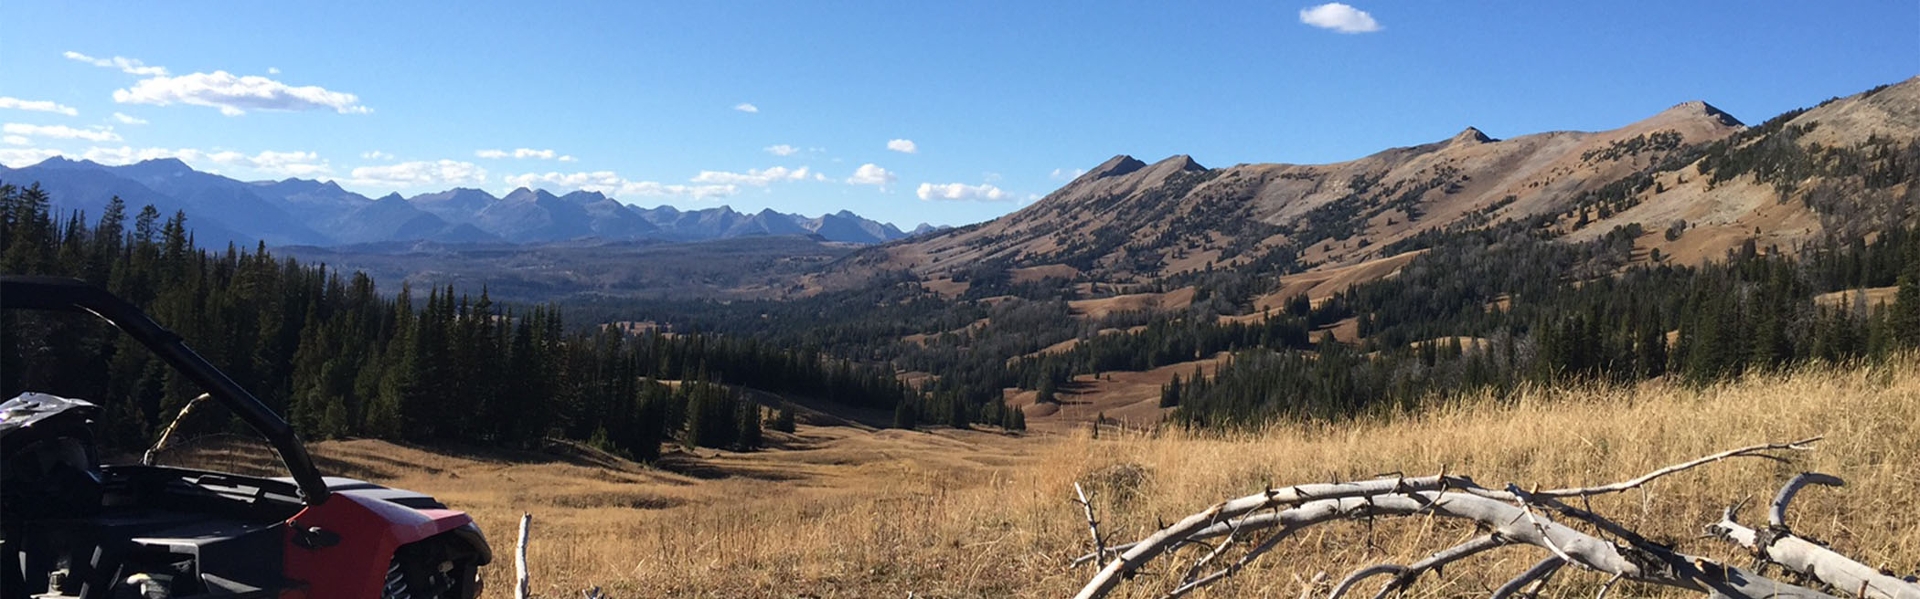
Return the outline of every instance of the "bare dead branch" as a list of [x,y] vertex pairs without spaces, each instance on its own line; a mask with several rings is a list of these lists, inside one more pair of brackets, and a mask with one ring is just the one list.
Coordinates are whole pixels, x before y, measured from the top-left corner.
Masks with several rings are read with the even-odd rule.
[[[1920,599],[1920,585],[1885,574],[1825,547],[1795,535],[1780,523],[1761,531],[1737,523],[1735,508],[1727,508],[1720,522],[1708,526],[1708,532],[1748,549],[1757,557],[1779,564],[1789,570],[1807,576],[1862,599]],[[1769,516],[1777,523],[1783,522],[1787,506],[1799,488],[1808,484],[1839,485],[1839,478],[1823,474],[1803,473],[1787,483],[1776,497]]]
[[1754,445],[1726,451],[1702,457],[1691,461],[1662,468],[1631,480],[1595,487],[1555,489],[1535,492],[1536,496],[1557,498],[1615,493],[1636,488],[1662,477],[1704,465],[1736,457],[1758,457],[1772,459],[1781,459],[1765,452],[1789,450],[1803,451],[1811,449],[1811,444],[1824,438],[1817,436],[1791,442]]
[[1778,491],[1770,506],[1769,515],[1769,522],[1772,527],[1785,529],[1787,508],[1800,489],[1809,484],[1837,487],[1844,486],[1844,481],[1840,478],[1824,474],[1809,472],[1804,472],[1795,476]]
[[[1166,595],[1164,599],[1171,599],[1182,596],[1201,587],[1234,574],[1259,557],[1269,551],[1290,534],[1300,529],[1300,527],[1283,527],[1260,544],[1251,549],[1237,561],[1227,567],[1204,576],[1190,580]],[[1325,582],[1327,574],[1324,571],[1317,573],[1312,583],[1316,585]],[[1302,596],[1309,594],[1311,587]],[[1243,519],[1243,524],[1249,520]]]
[[[1613,575],[1619,579],[1674,587],[1728,597],[1827,598],[1826,594],[1762,577],[1756,573],[1703,558],[1677,553],[1591,511],[1570,506],[1556,499],[1616,493],[1641,487],[1659,478],[1734,457],[1780,458],[1767,452],[1807,449],[1816,439],[1742,447],[1659,469],[1636,478],[1608,485],[1528,492],[1509,484],[1505,490],[1487,489],[1464,477],[1446,475],[1307,485],[1275,489],[1223,502],[1165,527],[1142,540],[1112,548],[1118,555],[1093,576],[1075,597],[1087,599],[1105,596],[1151,560],[1182,546],[1223,535],[1229,537],[1190,567],[1167,597],[1176,597],[1236,573],[1298,530],[1338,519],[1423,515],[1472,521],[1490,534],[1439,552],[1412,566],[1377,565],[1357,571],[1335,587],[1332,597],[1341,597],[1362,579],[1390,572],[1397,576],[1381,593],[1387,594],[1413,583],[1421,572],[1503,544],[1525,544],[1543,548],[1554,554],[1494,591],[1497,598],[1507,599],[1529,587],[1536,587],[1567,563]],[[1264,529],[1277,529],[1233,563],[1204,576],[1196,576],[1209,564],[1219,560],[1246,535]],[[1624,547],[1551,520],[1549,511],[1587,523],[1627,543]],[[1098,551],[1075,562],[1106,558]],[[1920,599],[1903,596],[1887,599]]]
[[[1407,572],[1407,567],[1394,564],[1375,564],[1360,569],[1350,574],[1337,584],[1329,595],[1327,599],[1340,599],[1354,586],[1364,580],[1375,576],[1388,575],[1400,576]],[[1389,583],[1388,587],[1393,586]]]
[[1183,576],[1183,583],[1191,583],[1208,564],[1218,557],[1234,544],[1241,529],[1239,522],[1244,522],[1244,517],[1240,520],[1234,523],[1223,541],[1191,566]]
[[[1546,519],[1526,523],[1526,513],[1519,506],[1467,493],[1430,491],[1318,500],[1280,513],[1281,521],[1300,526],[1331,520],[1337,517],[1353,518],[1425,514],[1477,522],[1511,543],[1523,543],[1541,547],[1554,546],[1571,561],[1608,574],[1624,574],[1626,579],[1705,592],[1717,592],[1736,597],[1772,596],[1793,597],[1828,597],[1822,593],[1774,581],[1706,559],[1676,554],[1626,556],[1618,546]],[[1111,563],[1090,581],[1076,597],[1086,599],[1106,596],[1134,569],[1127,564],[1146,562],[1136,556],[1157,555],[1166,550],[1172,541],[1157,534],[1158,540],[1139,544]],[[1641,562],[1661,565],[1653,570],[1643,569]],[[1778,591],[1762,592],[1761,587]]]
[[1597,592],[1595,599],[1604,599],[1611,590],[1624,576],[1620,574],[1616,574],[1605,583],[1601,587]]
[[1558,556],[1548,556],[1497,589],[1491,594],[1490,599],[1509,599],[1531,584],[1537,581],[1542,581],[1561,568],[1567,562]]
[[1433,554],[1427,558],[1408,566],[1389,584],[1376,594],[1375,599],[1383,599],[1389,594],[1409,587],[1425,572],[1441,568],[1448,564],[1484,551],[1505,545],[1508,543],[1496,533],[1478,537]]
[[[1274,489],[1224,502],[1182,519],[1132,546],[1103,568],[1083,592],[1082,597],[1102,596],[1119,583],[1122,572],[1131,572],[1170,549],[1188,540],[1194,533],[1265,508],[1297,504],[1314,499],[1339,499],[1416,489],[1437,489],[1443,484],[1440,476],[1412,479],[1379,479],[1361,482],[1312,484]],[[1219,534],[1225,534],[1232,526],[1226,524]],[[1096,594],[1085,594],[1099,588]]]
[[[1612,534],[1634,540],[1641,540],[1633,531],[1586,511],[1560,502],[1555,498],[1593,496],[1630,490],[1662,477],[1734,457],[1758,457],[1779,458],[1763,453],[1769,451],[1806,450],[1822,436],[1785,443],[1760,444],[1717,453],[1650,472],[1636,478],[1601,486],[1515,493],[1516,486],[1505,491],[1483,488],[1468,477],[1443,474],[1416,478],[1388,477],[1345,483],[1312,484],[1276,489],[1223,502],[1161,531],[1168,536],[1194,541],[1225,535],[1236,526],[1257,530],[1273,526],[1281,520],[1277,514],[1246,515],[1276,505],[1298,505],[1305,500],[1358,496],[1389,491],[1381,487],[1397,487],[1403,491],[1454,489],[1497,500],[1546,506],[1595,525]],[[1161,535],[1157,534],[1142,541],[1117,545],[1108,549],[1122,554]],[[1104,555],[1086,554],[1075,559],[1070,565],[1077,566],[1096,559],[1105,560]],[[1218,516],[1189,522],[1202,514],[1214,514]],[[1193,523],[1205,524],[1198,530],[1189,529]],[[1158,553],[1145,557],[1143,561],[1156,557]]]
[[1074,482],[1074,488],[1078,497],[1077,502],[1084,508],[1085,514],[1095,551],[1093,555],[1096,560],[1103,560],[1107,552],[1103,538],[1098,529],[1098,522],[1095,517],[1094,509],[1079,482]]

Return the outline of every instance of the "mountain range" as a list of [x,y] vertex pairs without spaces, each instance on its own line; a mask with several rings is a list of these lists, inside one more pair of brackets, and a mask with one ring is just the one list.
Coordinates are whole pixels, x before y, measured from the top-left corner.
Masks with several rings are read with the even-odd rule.
[[878,272],[910,270],[932,289],[957,292],[984,273],[1002,273],[1019,282],[1045,278],[1125,284],[1146,283],[1218,269],[1295,273],[1347,284],[1390,274],[1439,236],[1492,230],[1504,223],[1522,223],[1537,234],[1568,242],[1593,240],[1623,227],[1633,240],[1636,260],[1691,264],[1719,258],[1746,244],[1789,251],[1832,235],[1857,238],[1905,221],[1920,204],[1920,184],[1913,181],[1913,165],[1920,164],[1920,77],[1782,114],[1753,127],[1702,101],[1688,101],[1616,130],[1539,132],[1501,140],[1470,126],[1450,138],[1329,165],[1247,164],[1211,169],[1182,154],[1152,163],[1118,155],[1018,212],[991,221],[862,250],[816,280],[826,288],[854,285]]
[[612,241],[647,240],[686,242],[756,236],[816,236],[827,241],[866,244],[881,243],[937,229],[925,223],[910,232],[845,211],[813,217],[763,210],[756,213],[740,213],[727,206],[687,211],[664,205],[650,209],[632,207],[598,192],[577,191],[561,195],[523,187],[498,198],[483,190],[462,188],[404,198],[396,193],[375,199],[342,188],[334,182],[297,179],[248,182],[196,170],[178,159],[162,158],[117,167],[56,157],[20,169],[0,165],[0,181],[23,186],[37,183],[51,195],[54,210],[99,215],[111,197],[119,196],[132,210],[151,204],[165,214],[184,209],[197,238],[203,245],[223,243],[328,246],[402,241],[539,243],[593,239]]

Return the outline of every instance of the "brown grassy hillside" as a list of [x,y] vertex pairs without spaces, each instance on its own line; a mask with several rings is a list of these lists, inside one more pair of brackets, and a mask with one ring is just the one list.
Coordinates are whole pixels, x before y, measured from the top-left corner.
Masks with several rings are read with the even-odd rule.
[[[776,449],[744,454],[700,450],[648,467],[585,451],[536,453],[429,450],[371,441],[322,442],[314,450],[328,470],[428,492],[475,514],[504,556],[520,513],[535,513],[532,555],[534,588],[541,597],[568,597],[598,585],[615,596],[826,597],[1054,597],[1068,595],[1092,572],[1066,564],[1088,548],[1086,525],[1068,498],[1076,480],[1089,486],[1111,536],[1127,541],[1220,499],[1277,484],[1359,478],[1386,472],[1468,474],[1485,483],[1561,485],[1624,479],[1669,463],[1745,444],[1824,435],[1827,439],[1791,465],[1755,460],[1728,462],[1654,483],[1644,490],[1595,502],[1595,507],[1689,552],[1738,561],[1736,552],[1698,533],[1726,504],[1765,496],[1794,471],[1815,470],[1847,478],[1847,488],[1808,490],[1793,510],[1795,528],[1869,564],[1904,574],[1920,571],[1920,415],[1920,360],[1906,359],[1891,367],[1817,368],[1695,390],[1658,383],[1616,390],[1539,390],[1506,402],[1468,400],[1420,415],[1331,426],[1278,426],[1255,435],[1215,436],[1105,434],[1093,441],[1082,430],[1018,437],[971,431],[902,432],[803,426],[796,437],[776,436]],[[1472,533],[1451,523],[1412,520],[1338,525],[1295,540],[1208,596],[1292,596],[1319,570],[1337,577],[1358,563],[1414,560]],[[1449,569],[1415,587],[1415,597],[1477,596],[1542,556],[1529,548],[1503,548]],[[1567,570],[1557,580],[1553,596],[1590,596],[1604,579]],[[490,597],[510,597],[511,564],[503,561],[485,569]],[[1164,586],[1165,567],[1127,587],[1140,597]]]
[[[1150,164],[1125,156],[1114,157],[1029,207],[992,221],[864,250],[810,281],[816,288],[853,285],[876,272],[904,269],[941,284],[986,272],[1010,272],[1029,279],[1038,273],[1125,285],[1195,271],[1294,263],[1311,272],[1344,268],[1414,249],[1405,242],[1436,231],[1481,228],[1507,220],[1545,219],[1546,227],[1571,242],[1587,241],[1633,223],[1643,228],[1635,258],[1691,263],[1718,258],[1749,241],[1792,250],[1832,232],[1861,235],[1909,220],[1920,201],[1920,184],[1876,179],[1886,165],[1920,160],[1920,77],[1833,101],[1777,120],[1781,126],[1751,129],[1705,102],[1685,102],[1638,122],[1602,132],[1549,132],[1496,140],[1471,127],[1445,141],[1387,150],[1353,161],[1322,165],[1248,164],[1210,169],[1181,154]],[[1799,148],[1788,162],[1744,168],[1756,152],[1777,145]]]

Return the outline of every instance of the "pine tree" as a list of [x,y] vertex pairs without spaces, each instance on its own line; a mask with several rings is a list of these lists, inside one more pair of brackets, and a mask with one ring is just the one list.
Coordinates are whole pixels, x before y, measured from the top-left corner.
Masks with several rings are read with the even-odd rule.
[[895,405],[893,420],[893,428],[911,430],[917,428],[917,414],[912,399],[903,399]]
[[953,428],[958,429],[966,429],[970,428],[970,416],[968,407],[963,398],[957,397],[953,397],[949,399],[948,421],[948,425]]
[[1912,266],[1898,277],[1895,302],[1891,309],[1891,316],[1888,324],[1892,331],[1893,340],[1902,348],[1920,348],[1920,277],[1915,276],[1915,271],[1920,269],[1920,264]]
[[763,443],[762,416],[759,405],[749,400],[742,400],[738,410],[740,414],[738,429],[736,436],[736,444],[740,450],[748,451],[760,448]]
[[777,431],[787,433],[794,433],[796,429],[796,412],[793,406],[789,403],[783,402],[772,421],[771,428]]

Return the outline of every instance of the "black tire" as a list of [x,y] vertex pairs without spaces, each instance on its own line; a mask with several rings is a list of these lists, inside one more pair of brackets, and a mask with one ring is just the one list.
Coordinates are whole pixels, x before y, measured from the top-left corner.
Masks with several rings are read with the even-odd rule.
[[382,599],[472,599],[478,596],[480,588],[477,572],[477,554],[462,541],[447,534],[404,546],[397,549],[388,569],[382,592]]

